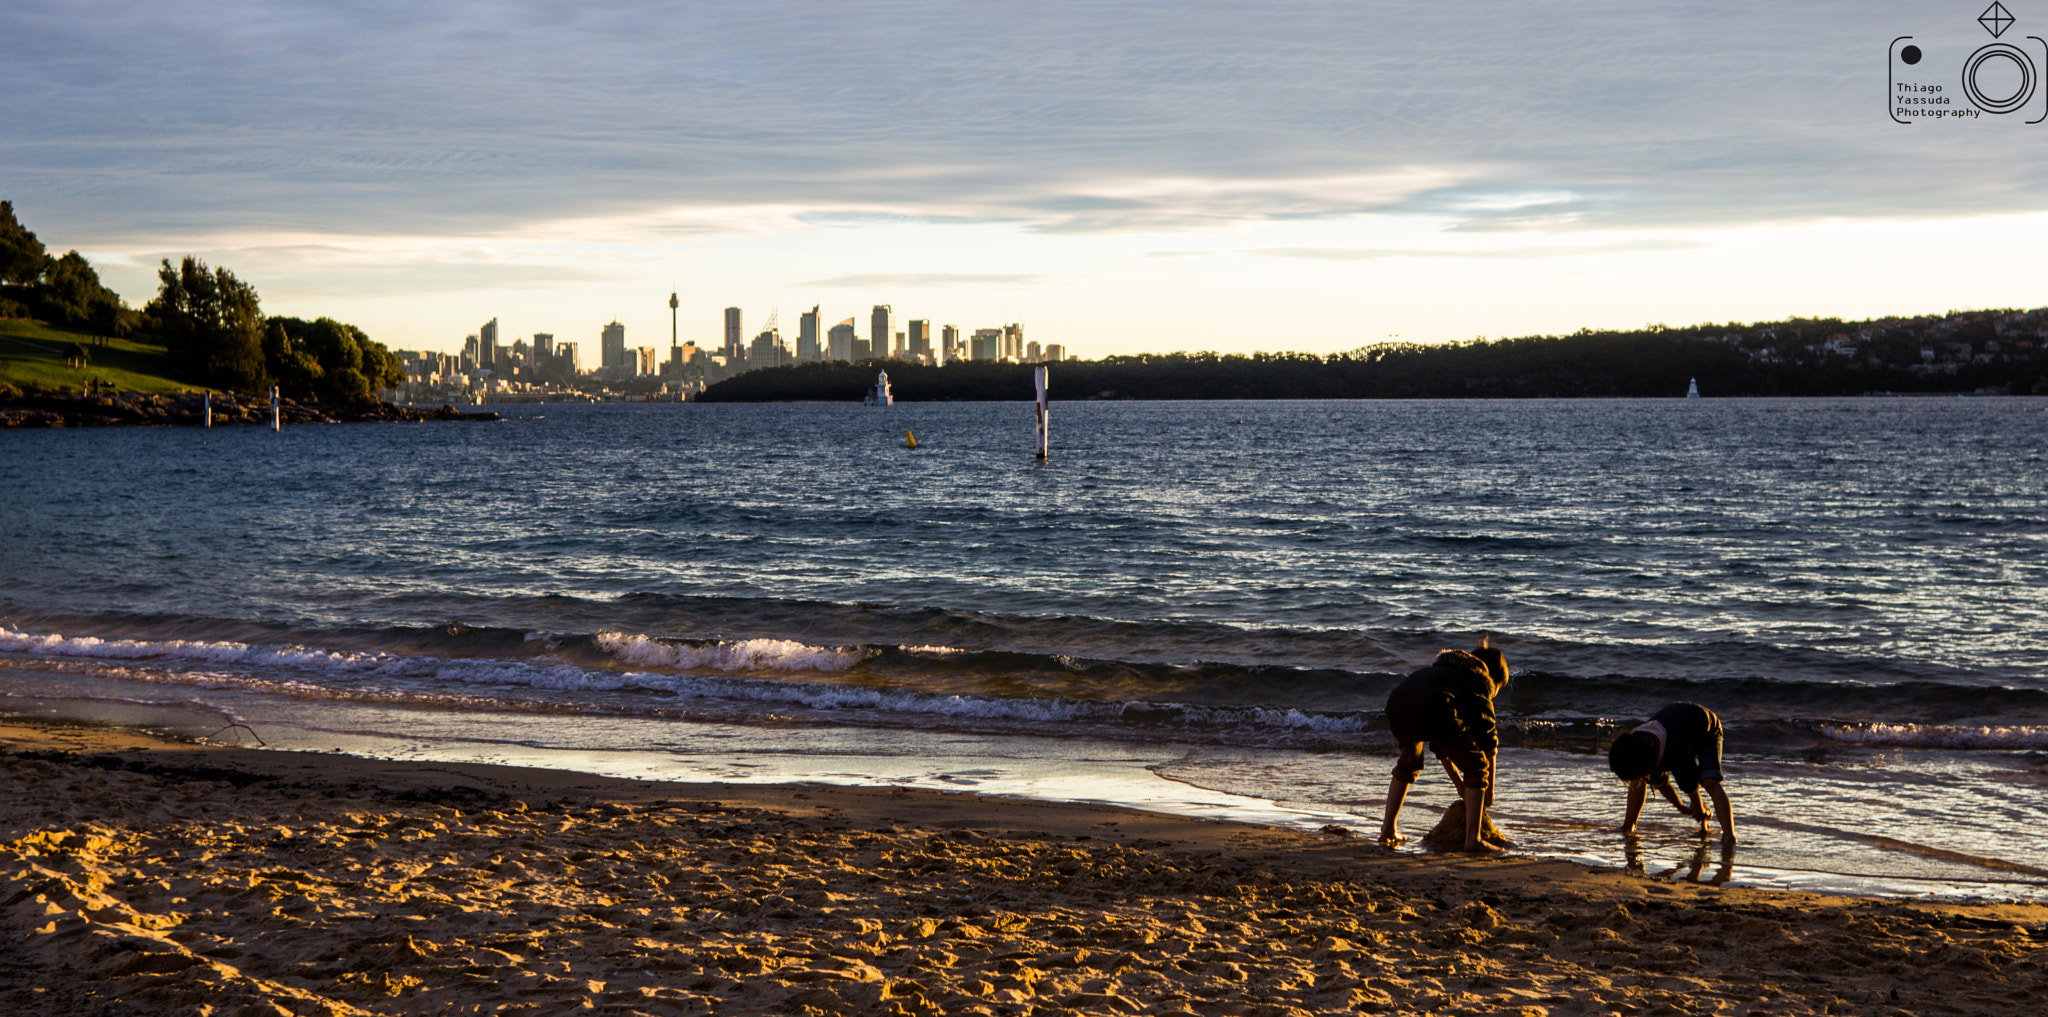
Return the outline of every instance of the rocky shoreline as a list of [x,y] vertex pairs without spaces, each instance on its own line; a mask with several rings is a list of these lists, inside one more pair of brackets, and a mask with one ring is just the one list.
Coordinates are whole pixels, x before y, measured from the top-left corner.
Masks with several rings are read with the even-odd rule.
[[[206,425],[206,399],[202,393],[158,394],[126,392],[95,394],[72,392],[68,393],[0,393],[0,427],[187,426]],[[453,421],[495,421],[501,418],[497,412],[465,412],[446,405],[436,409],[401,406],[386,402],[335,404],[303,404],[287,399],[280,403],[280,419],[286,424]],[[268,425],[271,419],[269,398],[219,393],[212,396],[212,422],[213,426]]]

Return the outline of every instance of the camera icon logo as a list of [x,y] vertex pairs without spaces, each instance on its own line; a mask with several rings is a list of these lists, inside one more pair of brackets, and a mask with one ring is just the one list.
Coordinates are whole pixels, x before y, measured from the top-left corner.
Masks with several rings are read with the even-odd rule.
[[[1888,113],[1895,122],[1969,122],[2008,117],[2032,125],[2048,119],[2048,88],[2041,79],[2048,70],[2048,40],[2012,31],[2019,20],[2000,2],[1994,2],[1981,13],[1970,30],[1955,26],[1948,32],[1900,36],[1891,41],[1888,57]],[[1990,39],[1973,31],[1980,28]]]

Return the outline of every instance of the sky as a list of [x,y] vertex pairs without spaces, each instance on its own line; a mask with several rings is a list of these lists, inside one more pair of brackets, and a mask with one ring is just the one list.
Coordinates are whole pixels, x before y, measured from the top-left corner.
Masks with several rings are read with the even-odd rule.
[[[1116,2],[1112,0],[618,3],[10,0],[0,10],[0,195],[54,250],[79,249],[134,306],[153,295],[158,259],[196,255],[253,283],[269,313],[347,320],[393,348],[453,350],[492,317],[507,338],[541,332],[594,345],[605,322],[624,322],[630,345],[668,345],[670,291],[680,297],[679,339],[716,345],[725,306],[741,306],[750,334],[775,313],[787,337],[805,309],[866,324],[872,305],[965,330],[1021,321],[1028,337],[1085,357],[1175,350],[1336,352],[1366,345],[1807,316],[1867,317],[2048,304],[2036,239],[2048,228],[2048,124],[2024,122],[2048,111],[2048,0],[2005,2],[2014,22],[1994,40],[1976,2]],[[1896,121],[1900,83],[1939,85],[1955,110],[1973,72],[1979,95],[2024,97],[2015,113]],[[1901,35],[1927,55],[1905,67]],[[1994,42],[2024,56],[1978,57]]]

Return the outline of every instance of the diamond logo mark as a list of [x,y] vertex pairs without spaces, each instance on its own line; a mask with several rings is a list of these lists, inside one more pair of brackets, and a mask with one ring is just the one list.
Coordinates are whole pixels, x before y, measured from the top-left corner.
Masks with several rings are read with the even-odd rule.
[[1995,39],[2000,37],[2015,20],[2008,10],[1999,2],[1995,2],[1976,19]]

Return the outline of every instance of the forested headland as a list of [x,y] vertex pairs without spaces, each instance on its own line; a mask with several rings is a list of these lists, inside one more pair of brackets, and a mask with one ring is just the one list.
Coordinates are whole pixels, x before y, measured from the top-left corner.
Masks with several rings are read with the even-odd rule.
[[[324,317],[312,320],[263,314],[257,290],[226,267],[211,267],[191,255],[159,266],[157,294],[142,308],[134,310],[101,282],[95,270],[77,250],[54,256],[37,235],[18,220],[11,202],[0,201],[0,403],[10,408],[3,423],[122,422],[176,422],[199,415],[197,399],[173,400],[171,395],[190,389],[254,397],[274,386],[294,409],[292,419],[396,419],[400,414],[376,400],[377,391],[404,379],[398,358],[355,326]],[[216,419],[233,420],[246,399],[220,400]]]
[[226,268],[211,268],[193,256],[160,265],[156,298],[135,310],[103,284],[91,264],[75,250],[55,257],[31,229],[16,219],[12,203],[0,201],[0,331],[0,398],[86,387],[167,392],[186,387],[231,393],[257,393],[275,385],[286,400],[321,405],[372,403],[378,390],[404,379],[398,357],[353,325],[325,317],[311,320],[264,314],[256,288]]
[[[1754,324],[1705,324],[1440,344],[1378,344],[1336,354],[1174,352],[1063,362],[1052,367],[1053,384],[1060,399],[1272,399],[1682,397],[1693,379],[1707,396],[1821,396],[1896,393],[2048,394],[2048,360],[2041,349],[2048,332],[2048,307],[2031,310],[1952,311],[1947,314],[1850,322],[1837,319],[1800,319]],[[905,401],[1030,399],[1032,364],[961,361],[934,367],[889,358],[859,362],[824,362],[752,371],[713,385],[702,394],[705,401],[858,401],[881,369],[889,373],[896,399]]]

